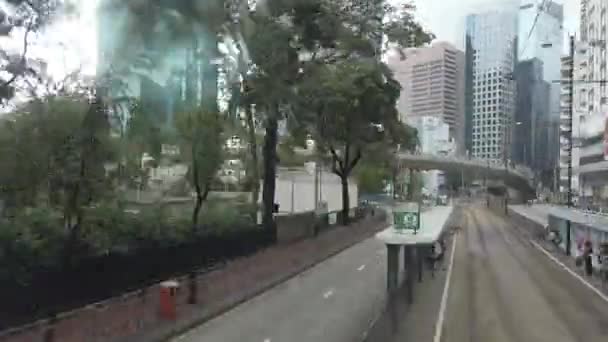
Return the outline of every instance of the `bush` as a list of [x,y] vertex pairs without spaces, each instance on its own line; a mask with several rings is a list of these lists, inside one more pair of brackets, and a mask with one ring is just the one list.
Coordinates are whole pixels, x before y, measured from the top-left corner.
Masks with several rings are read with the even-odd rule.
[[247,203],[237,204],[233,201],[212,200],[208,202],[201,216],[201,222],[205,231],[214,231],[237,230],[254,225],[251,216],[251,205]]
[[31,272],[36,269],[57,266],[66,240],[67,235],[62,223],[61,217],[48,208],[29,208],[10,219],[4,218],[0,220],[0,282],[8,279],[22,283],[27,283]]
[[[78,237],[78,246],[83,247],[75,249],[70,257],[75,264],[86,258],[114,254],[130,255],[140,250],[157,249],[196,243],[214,236],[224,239],[236,239],[249,233],[255,226],[251,219],[251,209],[249,204],[237,204],[233,201],[211,201],[205,207],[200,220],[201,226],[193,231],[190,217],[171,217],[165,207],[161,205],[146,208],[138,213],[127,211],[121,202],[100,203],[85,209],[82,223]],[[51,208],[35,208],[22,211],[13,217],[0,219],[0,281],[9,280],[24,284],[29,282],[32,273],[42,269],[52,269],[62,266],[62,259],[68,236],[68,231],[59,212]]]

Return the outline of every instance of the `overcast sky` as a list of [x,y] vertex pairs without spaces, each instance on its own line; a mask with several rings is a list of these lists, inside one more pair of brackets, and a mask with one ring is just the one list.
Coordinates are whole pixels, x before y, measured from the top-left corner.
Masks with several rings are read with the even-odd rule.
[[[414,0],[417,10],[416,16],[435,34],[439,40],[444,40],[452,43],[459,47],[463,47],[464,27],[464,19],[467,14],[497,5],[502,3],[509,2],[508,0]],[[578,26],[579,6],[581,0],[553,0],[564,5],[564,32],[565,36],[576,31]],[[520,3],[520,0],[509,0],[512,2]],[[404,0],[391,0],[394,2],[401,2]],[[534,0],[538,3],[542,0]],[[568,43],[563,45],[567,47]]]
[[[46,57],[49,63],[49,69],[51,73],[59,77],[82,66],[83,72],[90,75],[94,74],[97,56],[97,42],[95,9],[99,0],[76,0],[79,4],[80,16],[59,21],[40,41],[37,48],[32,49],[32,54],[37,57]],[[467,14],[472,13],[507,2],[519,2],[519,0],[412,0],[417,7],[416,17],[430,30],[436,34],[438,40],[444,40],[452,43],[458,47],[462,47],[464,32],[464,18]],[[574,33],[578,26],[579,0],[554,0],[565,5],[565,14],[564,34]],[[389,0],[395,3],[401,3],[407,0]],[[13,43],[18,44],[21,40],[17,40]],[[542,0],[531,0],[540,2]]]

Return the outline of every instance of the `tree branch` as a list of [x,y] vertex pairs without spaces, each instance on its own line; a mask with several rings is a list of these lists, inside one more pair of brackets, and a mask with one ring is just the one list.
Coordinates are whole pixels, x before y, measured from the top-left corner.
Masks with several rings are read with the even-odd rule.
[[355,158],[348,164],[347,173],[348,174],[349,174],[359,161],[361,159],[362,155],[362,153],[361,148],[357,148]]
[[14,73],[12,77],[8,80],[2,83],[0,86],[2,88],[8,87],[12,83],[21,75],[25,73],[26,56],[28,49],[28,38],[29,34],[32,30],[32,26],[30,23],[26,29],[23,40],[24,47],[21,55],[19,63],[20,63],[20,67],[18,71]]
[[341,171],[345,170],[344,169],[344,165],[342,161],[332,145],[329,145],[329,149],[335,161],[337,161],[339,165]]

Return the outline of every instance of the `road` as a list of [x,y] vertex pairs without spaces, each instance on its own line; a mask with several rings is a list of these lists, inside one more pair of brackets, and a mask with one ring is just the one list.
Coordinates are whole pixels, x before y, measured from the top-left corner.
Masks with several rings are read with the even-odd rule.
[[344,342],[360,341],[370,325],[371,321],[377,317],[384,306],[386,285],[386,247],[380,242],[372,237],[325,261],[298,276],[179,337],[175,338],[174,342],[193,342],[197,341],[222,342],[288,342],[321,341]]
[[531,236],[521,228],[512,225],[503,218],[481,208],[473,208],[466,211],[464,230],[457,236],[451,284],[449,289],[441,342],[484,341],[583,342],[608,341],[608,303],[584,285],[582,281],[567,272],[530,242]]

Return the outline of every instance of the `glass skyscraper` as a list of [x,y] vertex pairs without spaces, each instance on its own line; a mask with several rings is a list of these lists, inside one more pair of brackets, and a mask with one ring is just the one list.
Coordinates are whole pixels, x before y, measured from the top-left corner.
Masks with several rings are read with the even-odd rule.
[[510,158],[508,151],[511,143],[511,129],[515,108],[515,89],[514,72],[517,56],[518,7],[513,3],[513,6],[467,15],[466,20],[466,71],[467,97],[466,102],[467,148],[469,153],[476,157],[501,160]]
[[[559,143],[560,83],[561,56],[563,49],[563,5],[550,0],[522,0],[519,10],[518,43],[518,89],[519,93],[516,120],[520,124],[515,127],[516,142],[513,152],[518,162],[524,162],[541,174],[550,172],[556,168],[559,151]],[[524,149],[528,151],[527,160],[523,153]],[[548,85],[548,93],[544,90]],[[530,101],[525,100],[529,97]]]
[[563,5],[554,2],[549,0],[523,0],[519,12],[519,29],[518,58],[520,61],[529,60],[535,58],[543,62],[543,70],[544,80],[551,84],[550,101],[550,112],[553,117],[558,118],[559,116],[560,86],[558,80],[560,80],[560,59],[563,49]]

